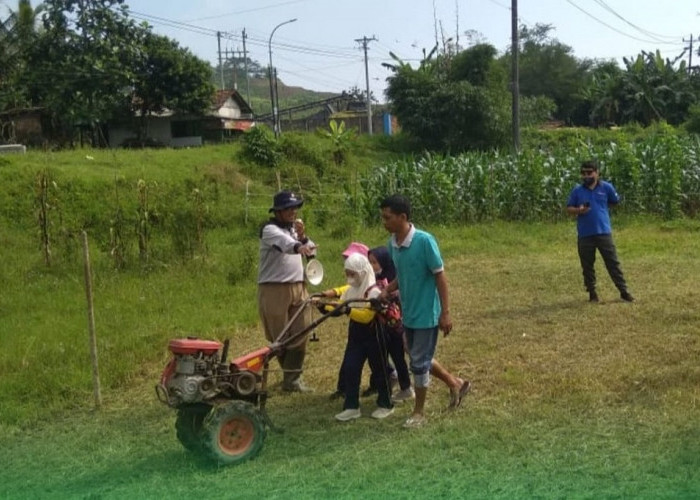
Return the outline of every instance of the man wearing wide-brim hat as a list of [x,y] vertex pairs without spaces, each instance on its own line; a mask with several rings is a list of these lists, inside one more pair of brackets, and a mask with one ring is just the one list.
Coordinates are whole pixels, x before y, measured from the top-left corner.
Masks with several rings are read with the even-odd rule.
[[[260,250],[258,280],[258,307],[266,338],[271,342],[275,341],[289,321],[309,296],[304,281],[304,265],[302,256],[309,258],[315,256],[315,245],[306,235],[303,221],[297,218],[298,209],[303,205],[303,199],[290,191],[280,191],[274,195],[273,206],[268,210],[274,214],[262,227],[260,233]],[[301,380],[307,340],[306,334],[294,342],[278,357],[283,373],[282,389],[289,392],[306,392],[310,390]],[[307,307],[296,319],[290,330],[291,335],[305,328],[312,322],[311,312]]]

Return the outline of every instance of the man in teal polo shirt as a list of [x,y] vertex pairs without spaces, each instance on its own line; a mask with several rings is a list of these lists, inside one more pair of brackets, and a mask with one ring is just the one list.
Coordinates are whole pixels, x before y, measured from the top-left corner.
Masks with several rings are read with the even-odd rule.
[[410,201],[399,195],[393,195],[383,200],[380,206],[384,227],[392,234],[388,246],[389,252],[397,270],[397,278],[385,288],[382,294],[386,299],[392,291],[399,290],[406,338],[410,359],[410,368],[414,376],[415,400],[413,412],[403,425],[410,428],[419,427],[425,423],[424,408],[431,370],[451,388],[451,407],[457,407],[470,387],[470,383],[449,373],[433,360],[437,344],[439,329],[447,336],[453,328],[449,308],[448,285],[440,252],[435,238],[430,234],[414,227],[410,221],[411,211]]
[[584,285],[589,293],[589,302],[599,302],[596,287],[596,275],[594,266],[597,249],[600,252],[607,270],[612,280],[619,291],[622,300],[631,302],[635,300],[628,290],[620,265],[612,235],[610,216],[608,207],[619,203],[620,198],[613,185],[599,178],[598,164],[592,160],[581,163],[580,172],[583,181],[571,191],[567,204],[567,213],[577,218],[578,250],[583,273]]

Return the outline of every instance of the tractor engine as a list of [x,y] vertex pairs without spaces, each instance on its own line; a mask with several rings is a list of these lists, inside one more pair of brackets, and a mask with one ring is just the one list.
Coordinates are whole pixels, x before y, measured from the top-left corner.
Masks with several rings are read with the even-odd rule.
[[185,339],[174,339],[169,342],[169,349],[173,354],[173,358],[163,372],[157,391],[160,399],[170,406],[177,407],[183,404],[197,403],[214,397],[221,391],[218,382],[220,376],[228,372],[227,367],[221,365],[219,361],[219,354],[222,344],[216,341],[202,340],[190,337]]

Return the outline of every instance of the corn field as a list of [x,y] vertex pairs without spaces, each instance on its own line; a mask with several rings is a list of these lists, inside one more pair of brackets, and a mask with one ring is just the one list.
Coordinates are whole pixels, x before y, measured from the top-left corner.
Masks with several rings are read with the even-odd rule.
[[528,150],[514,156],[497,153],[470,153],[455,157],[426,154],[418,158],[407,158],[376,167],[362,178],[356,201],[365,221],[376,221],[379,203],[388,194],[401,193],[412,201],[416,221],[437,223],[474,222],[498,219],[511,220],[554,221],[565,217],[564,209],[570,191],[579,180],[579,167],[582,161],[592,158],[598,160],[602,178],[613,183],[622,198],[621,211],[659,215],[669,219],[685,216],[695,217],[700,213],[700,138],[661,134],[641,142],[619,143],[612,142],[604,146],[581,145],[576,147],[556,150]]

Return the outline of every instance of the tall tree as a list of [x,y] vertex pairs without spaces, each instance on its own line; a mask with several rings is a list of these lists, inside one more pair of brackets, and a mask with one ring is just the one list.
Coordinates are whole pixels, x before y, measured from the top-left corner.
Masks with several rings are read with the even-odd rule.
[[393,72],[388,81],[387,96],[390,100],[392,109],[403,129],[415,142],[419,148],[456,153],[471,149],[488,149],[503,146],[508,138],[509,119],[508,96],[500,78],[494,76],[494,62],[495,48],[481,44],[464,51],[454,57],[445,53],[433,59],[436,49],[423,59],[417,69],[393,56],[397,64],[387,65]]
[[76,129],[89,132],[93,143],[100,143],[102,126],[117,115],[133,116],[134,101],[145,114],[165,108],[177,111],[196,112],[206,108],[211,101],[214,89],[210,82],[211,71],[207,63],[198,59],[188,51],[179,47],[177,43],[164,37],[153,35],[146,24],[138,24],[130,18],[124,0],[45,0],[40,30],[21,55],[23,70],[15,88],[20,89],[29,104],[43,107],[50,116],[53,127],[53,138],[63,142],[73,142]]
[[24,73],[26,69],[26,54],[36,41],[37,33],[37,16],[42,10],[41,3],[36,9],[32,8],[30,0],[19,0],[15,11],[10,10],[8,16],[0,22],[0,110],[23,107],[29,105],[26,88],[22,83]]
[[131,92],[132,83],[135,79],[134,62],[140,55],[145,29],[128,18],[127,9],[122,0],[46,0],[43,21],[43,31],[29,55],[30,80],[29,85],[32,99],[50,110],[56,127],[69,137],[76,126],[95,132],[99,130],[99,125],[106,122]]
[[596,126],[620,123],[624,98],[622,71],[616,63],[612,61],[597,63],[591,73],[591,79],[588,86],[582,91],[589,117],[587,124]]
[[160,112],[166,109],[177,112],[198,113],[206,110],[212,103],[214,88],[210,78],[212,70],[209,64],[193,55],[188,49],[181,48],[176,41],[148,32],[144,37],[142,50],[137,66],[133,89],[133,98],[129,107],[131,115],[137,114],[141,119],[140,133],[147,115]]
[[[578,60],[573,54],[573,49],[550,36],[554,29],[551,25],[537,24],[532,29],[524,25],[520,27],[519,86],[522,96],[543,96],[551,98],[558,106],[554,117],[567,122],[572,122],[577,108],[581,104],[582,98],[581,94],[588,82],[588,73],[594,62],[589,60]],[[508,52],[500,59],[505,68],[510,67],[511,54]]]

